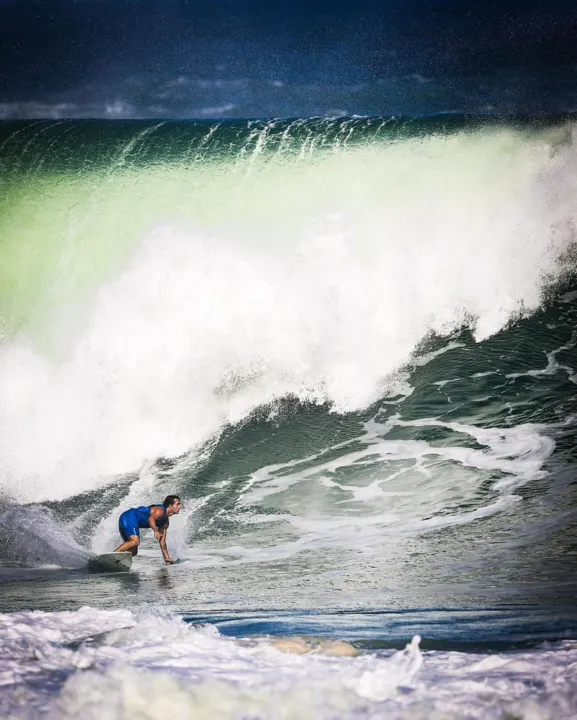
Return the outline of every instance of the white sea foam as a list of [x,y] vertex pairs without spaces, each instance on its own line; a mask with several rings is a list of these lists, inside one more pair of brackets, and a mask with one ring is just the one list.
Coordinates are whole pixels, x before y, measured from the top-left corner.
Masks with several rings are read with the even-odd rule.
[[[338,413],[364,408],[387,391],[387,378],[403,366],[428,332],[447,333],[469,321],[479,341],[504,327],[514,316],[538,308],[544,281],[559,272],[558,258],[570,247],[575,229],[576,151],[570,130],[530,135],[509,131],[484,131],[349,149],[337,145],[332,153],[315,154],[313,138],[303,144],[301,157],[266,156],[266,127],[225,170],[181,169],[178,187],[166,180],[163,193],[177,193],[171,204],[164,198],[162,216],[116,279],[101,287],[80,330],[76,327],[57,361],[13,337],[0,347],[0,480],[4,493],[20,500],[60,499],[95,487],[119,473],[138,470],[148,459],[180,455],[217,434],[224,425],[244,419],[254,408],[290,394],[314,402],[329,402]],[[122,181],[162,188],[151,168]],[[61,307],[46,317],[55,338],[66,334]],[[174,220],[186,203],[194,203],[194,226]],[[58,285],[58,276],[46,280]]]
[[353,657],[334,657],[322,652],[322,645],[305,655],[277,651],[269,637],[240,641],[221,636],[212,626],[191,626],[170,615],[134,615],[127,611],[102,611],[84,608],[73,613],[24,613],[0,615],[0,634],[3,650],[0,660],[0,715],[18,720],[82,718],[86,720],[152,719],[165,714],[178,718],[225,720],[248,716],[257,720],[300,720],[330,718],[477,718],[513,716],[530,720],[538,718],[572,719],[577,690],[577,680],[572,670],[577,658],[577,644],[567,641],[552,647],[521,652],[486,655],[455,652],[420,652],[418,636],[401,652],[369,652]]

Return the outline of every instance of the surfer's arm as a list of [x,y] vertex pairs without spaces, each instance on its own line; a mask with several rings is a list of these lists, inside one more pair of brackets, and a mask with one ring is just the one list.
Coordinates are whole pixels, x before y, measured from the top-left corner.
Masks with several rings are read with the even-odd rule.
[[159,542],[162,554],[163,554],[164,560],[166,564],[172,564],[173,562],[168,553],[166,542],[166,538],[168,526],[168,520],[166,525],[159,533],[160,537],[159,538]]
[[154,506],[151,510],[148,521],[150,527],[153,531],[155,539],[160,541],[161,537],[161,532],[158,528],[156,522],[157,519],[164,515],[164,511],[162,509]]

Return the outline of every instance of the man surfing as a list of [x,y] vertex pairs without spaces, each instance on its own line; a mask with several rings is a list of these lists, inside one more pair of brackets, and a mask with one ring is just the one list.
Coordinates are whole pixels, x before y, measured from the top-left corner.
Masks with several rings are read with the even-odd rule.
[[137,555],[140,538],[140,529],[150,527],[153,531],[155,539],[159,541],[162,554],[166,564],[173,564],[174,561],[170,558],[166,544],[166,536],[169,525],[169,518],[173,515],[178,514],[181,509],[181,499],[175,495],[168,495],[161,505],[143,506],[129,509],[121,514],[119,520],[119,531],[124,541],[114,552],[130,552],[133,556]]

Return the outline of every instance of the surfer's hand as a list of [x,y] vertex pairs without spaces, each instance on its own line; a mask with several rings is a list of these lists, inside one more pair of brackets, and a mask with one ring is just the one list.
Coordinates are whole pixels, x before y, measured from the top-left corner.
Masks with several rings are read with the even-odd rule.
[[160,541],[161,537],[161,534],[159,530],[155,530],[157,531],[154,531],[154,536],[156,540]]
[[171,558],[167,558],[166,560],[165,558],[165,564],[169,565],[174,564],[174,562]]

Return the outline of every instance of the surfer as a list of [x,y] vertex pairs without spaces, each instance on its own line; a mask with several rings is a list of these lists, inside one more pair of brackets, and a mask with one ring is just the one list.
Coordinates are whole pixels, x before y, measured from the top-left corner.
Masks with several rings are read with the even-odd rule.
[[174,561],[170,558],[166,544],[166,536],[169,525],[169,519],[172,515],[180,513],[181,507],[181,499],[175,495],[168,495],[162,504],[132,508],[122,513],[119,519],[119,531],[124,541],[114,552],[130,552],[134,557],[137,553],[140,542],[140,529],[150,527],[153,531],[155,539],[159,541],[160,547],[166,564],[173,564]]

